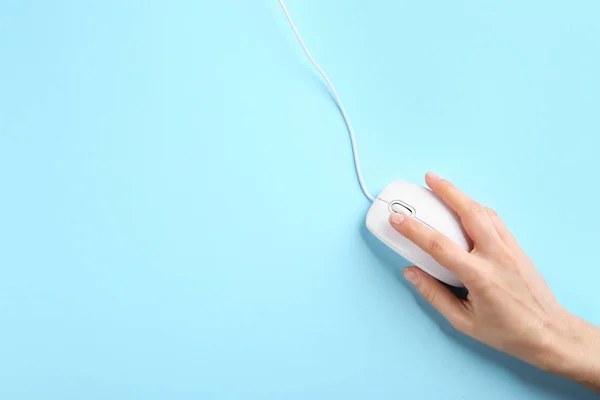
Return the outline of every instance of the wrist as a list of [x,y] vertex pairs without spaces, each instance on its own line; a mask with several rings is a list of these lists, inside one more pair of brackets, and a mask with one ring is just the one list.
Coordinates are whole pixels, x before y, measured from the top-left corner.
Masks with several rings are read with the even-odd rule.
[[547,324],[546,336],[544,341],[545,345],[538,363],[539,367],[549,372],[583,384],[596,390],[600,390],[600,329],[578,317],[565,311],[562,316]]

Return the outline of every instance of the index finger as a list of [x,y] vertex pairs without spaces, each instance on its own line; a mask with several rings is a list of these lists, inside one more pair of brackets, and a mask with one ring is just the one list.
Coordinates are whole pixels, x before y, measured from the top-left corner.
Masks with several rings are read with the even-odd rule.
[[468,273],[471,262],[472,255],[441,233],[430,228],[414,219],[398,213],[390,215],[390,222],[393,228],[435,259],[439,263],[453,273],[464,283],[466,277],[468,281]]

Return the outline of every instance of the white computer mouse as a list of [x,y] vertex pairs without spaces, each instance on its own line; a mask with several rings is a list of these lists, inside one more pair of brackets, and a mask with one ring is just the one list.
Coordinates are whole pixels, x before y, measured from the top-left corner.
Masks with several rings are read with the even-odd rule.
[[278,0],[291,27],[306,55],[321,75],[329,88],[347,126],[351,141],[356,171],[360,185],[366,197],[373,201],[366,220],[367,228],[383,242],[402,256],[423,270],[441,281],[456,287],[464,287],[459,279],[425,252],[394,230],[389,222],[389,217],[392,212],[401,212],[411,216],[429,227],[442,233],[465,249],[469,251],[469,242],[456,215],[431,191],[418,185],[403,181],[396,181],[387,186],[374,200],[372,195],[367,190],[362,179],[352,126],[336,91],[324,71],[311,56],[292,20],[282,0]]
[[383,189],[374,201],[369,210],[366,220],[367,227],[377,238],[403,257],[424,271],[446,284],[457,287],[464,287],[461,281],[432,257],[412,242],[393,229],[389,221],[390,214],[396,212],[405,214],[424,224],[430,228],[440,232],[466,250],[470,251],[470,242],[461,225],[458,216],[436,195],[430,190],[419,185],[399,180],[393,182]]

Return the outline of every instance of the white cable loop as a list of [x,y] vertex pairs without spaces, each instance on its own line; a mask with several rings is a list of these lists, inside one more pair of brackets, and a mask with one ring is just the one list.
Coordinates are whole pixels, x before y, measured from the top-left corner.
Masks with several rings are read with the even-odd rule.
[[370,194],[365,185],[363,179],[360,167],[358,152],[356,147],[354,131],[340,99],[335,89],[322,68],[318,65],[309,52],[302,39],[285,5],[283,0],[278,0],[294,33],[306,55],[310,61],[322,76],[330,90],[337,104],[345,122],[350,136],[356,172],[360,186],[364,194],[369,200],[374,201],[375,197]]

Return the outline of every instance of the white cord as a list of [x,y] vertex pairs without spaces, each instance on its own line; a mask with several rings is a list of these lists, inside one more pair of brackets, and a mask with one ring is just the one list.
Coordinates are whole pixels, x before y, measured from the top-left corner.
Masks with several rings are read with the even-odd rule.
[[306,55],[310,61],[319,72],[323,78],[332,93],[346,124],[350,137],[354,159],[354,161],[356,172],[360,186],[364,194],[369,200],[374,201],[375,197],[370,194],[365,185],[363,179],[360,167],[359,159],[355,141],[354,131],[340,99],[335,89],[322,68],[318,65],[309,52],[302,39],[283,1],[284,0],[278,0],[294,33]]

